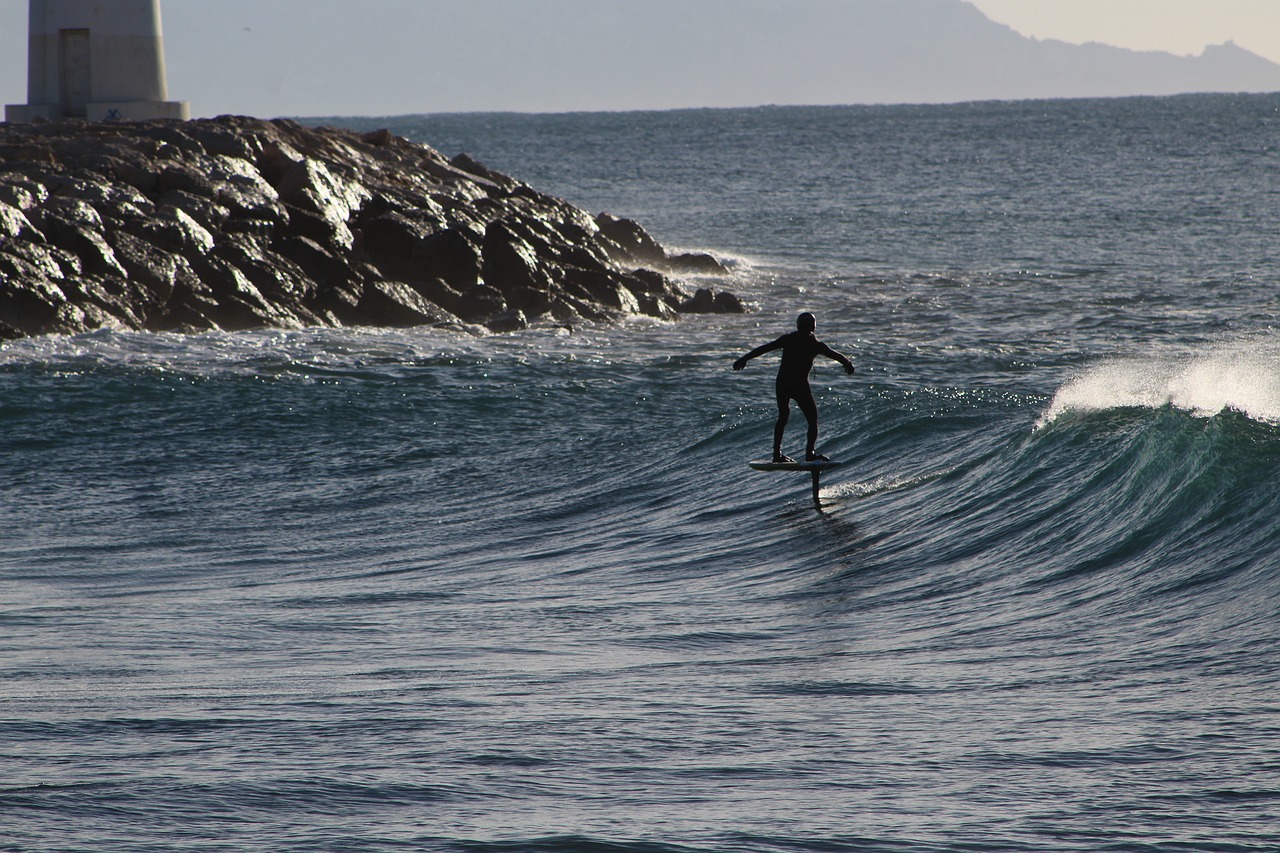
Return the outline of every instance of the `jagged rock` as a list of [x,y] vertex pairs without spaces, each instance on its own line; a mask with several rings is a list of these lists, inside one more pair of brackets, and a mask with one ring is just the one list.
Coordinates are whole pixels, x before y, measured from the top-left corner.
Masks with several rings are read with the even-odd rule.
[[90,167],[104,174],[113,176],[121,184],[130,186],[144,193],[154,192],[159,181],[160,171],[155,162],[135,154],[131,156],[114,157],[105,155]]
[[569,268],[566,272],[565,282],[571,291],[582,295],[582,297],[625,313],[641,313],[641,308],[636,296],[628,285],[627,276],[616,271]]
[[455,289],[464,290],[476,284],[480,279],[482,267],[480,249],[461,231],[454,228],[446,228],[422,239],[414,246],[409,259],[410,268],[417,280],[440,278]]
[[78,257],[56,247],[43,243],[36,243],[14,240],[0,246],[0,275],[6,275],[18,281],[43,279],[51,281],[59,281],[82,273],[82,265]]
[[320,290],[335,289],[357,290],[362,278],[342,256],[330,251],[315,241],[306,237],[292,236],[274,244],[275,251],[283,257],[296,264]]
[[354,235],[345,222],[336,222],[310,210],[299,207],[290,203],[285,203],[284,211],[288,218],[288,227],[290,232],[295,235],[309,238],[322,245],[329,246],[343,253],[349,253],[354,244]]
[[462,293],[452,287],[444,280],[440,278],[434,278],[426,281],[411,283],[412,287],[425,298],[435,304],[456,315],[462,302]]
[[174,191],[180,191],[211,199],[217,194],[217,188],[214,178],[196,164],[181,160],[166,164],[158,175],[155,188],[157,192],[164,193]]
[[505,222],[498,221],[490,224],[486,231],[482,248],[481,276],[486,283],[505,293],[521,288],[529,288],[535,290],[550,290],[552,286],[550,276],[540,267],[538,257],[530,245],[514,233]]
[[714,305],[717,313],[746,313],[747,309],[738,296],[732,292],[724,291],[718,291],[715,296]]
[[125,279],[114,277],[99,278],[81,278],[68,284],[64,289],[69,299],[84,307],[92,306],[111,318],[111,322],[92,325],[105,325],[115,328],[145,328],[147,313],[147,302],[137,294],[138,286]]
[[186,331],[216,330],[221,328],[213,316],[220,311],[220,306],[211,289],[201,281],[189,267],[184,265],[175,280],[175,286],[171,297],[166,303],[163,311],[148,328],[152,330],[171,329]]
[[42,184],[20,175],[0,177],[0,202],[11,206],[25,212],[45,202],[49,196],[49,192]]
[[57,159],[51,147],[46,144],[36,143],[0,143],[0,161],[19,162],[52,166],[57,163]]
[[361,139],[371,145],[382,147],[390,146],[393,142],[395,137],[389,129],[385,128],[368,132],[362,135]]
[[631,271],[627,280],[635,283],[637,296],[644,294],[656,295],[668,299],[673,305],[681,303],[688,299],[689,295],[678,283],[662,273],[651,269],[639,268]]
[[673,322],[678,316],[675,308],[670,305],[666,300],[651,294],[644,294],[636,297],[642,314]]
[[306,324],[283,305],[267,298],[241,269],[220,257],[212,254],[196,259],[192,266],[200,281],[209,287],[219,307],[210,316],[221,328],[235,330],[265,327],[286,328],[302,328]]
[[449,161],[437,151],[382,131],[362,135],[332,128],[307,128],[291,121],[224,116],[214,120],[92,123],[71,121],[0,126],[0,338],[104,327],[189,330],[360,324],[477,323],[502,332],[525,327],[532,321],[608,321],[632,312],[673,320],[676,311],[742,310],[730,293],[690,296],[667,272],[724,273],[722,264],[705,254],[670,256],[638,223],[605,214],[593,216],[461,154]]
[[172,205],[165,205],[158,210],[156,214],[141,224],[139,234],[159,246],[189,256],[203,256],[211,250],[215,241],[211,232],[195,220],[182,209]]
[[315,215],[328,226],[330,242],[349,250],[353,246],[354,236],[347,222],[371,196],[358,182],[340,180],[321,162],[304,158],[294,162],[285,172],[276,188],[281,199],[292,208],[297,208]]
[[107,220],[125,222],[150,215],[156,206],[147,196],[129,184],[121,183],[106,183],[70,177],[52,179],[53,194],[60,200],[71,199],[86,202],[98,215],[98,223],[95,227],[102,228]]
[[360,312],[358,307],[364,294],[365,285],[352,282],[319,287],[312,306],[320,316],[330,316],[336,320],[335,325],[360,325],[367,324],[367,320]]
[[340,180],[321,162],[304,158],[293,163],[285,173],[276,189],[281,199],[311,210],[337,222],[347,222],[372,195],[358,182]]
[[157,203],[162,207],[172,207],[180,210],[211,234],[222,230],[232,215],[228,208],[207,197],[202,197],[183,190],[171,190],[157,195]]
[[487,321],[486,326],[495,333],[509,333],[523,330],[528,328],[530,324],[524,312],[518,309],[509,309]]
[[361,233],[365,250],[375,257],[379,265],[393,274],[407,274],[411,269],[414,252],[420,244],[439,230],[442,224],[430,214],[425,215],[412,211],[392,210],[361,221]]
[[681,305],[679,310],[686,313],[744,313],[746,308],[737,296],[727,291],[718,292],[707,288],[698,288],[694,296]]
[[103,224],[102,217],[93,206],[82,200],[73,198],[53,197],[34,212],[35,221],[42,230],[54,236],[63,232],[79,232],[85,230],[101,231]]
[[704,288],[699,288],[694,295],[680,306],[680,310],[690,313],[710,313],[714,312],[714,294],[710,289]]
[[678,255],[670,256],[667,260],[667,266],[672,269],[687,273],[721,275],[728,274],[729,270],[726,266],[712,255],[705,253],[683,253]]
[[125,271],[116,258],[112,249],[100,233],[103,225],[101,217],[93,207],[81,200],[55,197],[37,211],[41,232],[55,245],[73,253],[80,259],[85,272],[109,275],[126,276]]
[[252,236],[239,235],[218,243],[214,251],[216,255],[241,271],[262,294],[274,303],[279,303],[296,313],[306,305],[316,294],[317,286],[298,265],[275,253]]
[[166,303],[172,295],[180,266],[178,258],[171,253],[162,250],[147,241],[123,231],[116,231],[107,235],[117,258],[125,270],[130,281],[142,286],[147,296],[146,300],[149,310],[153,310]]
[[41,242],[45,242],[45,237],[31,223],[21,209],[2,202],[0,202],[0,239],[15,238]]
[[233,216],[283,223],[288,220],[282,209],[280,195],[262,176],[252,164],[229,156],[221,155],[212,158],[209,165],[216,184],[214,199],[229,209]]
[[501,292],[486,284],[477,284],[463,292],[457,303],[455,313],[464,320],[471,322],[480,322],[488,318],[497,316],[507,311],[507,303]]
[[241,160],[252,160],[256,158],[257,153],[244,134],[242,134],[234,123],[223,124],[208,122],[194,122],[187,125],[189,136],[200,144],[206,152],[212,155],[222,155]]
[[393,281],[380,281],[368,285],[357,309],[374,324],[395,327],[457,323],[458,318],[431,302],[407,283]]
[[556,293],[551,290],[527,286],[519,286],[503,293],[509,307],[521,310],[525,313],[526,317],[535,318],[551,313],[557,299]]
[[[152,140],[160,144],[155,148],[156,156],[177,159],[184,155],[202,155],[206,153],[204,146],[192,136],[193,126],[203,124],[198,122],[148,122],[137,125],[137,136]],[[167,149],[172,149],[175,154],[168,154]]]
[[629,219],[619,218],[607,213],[601,213],[595,221],[605,242],[606,248],[614,259],[620,261],[632,260],[644,264],[664,264],[667,259],[666,253],[658,243],[637,223]]
[[449,160],[450,165],[467,173],[482,179],[505,191],[510,192],[516,191],[523,186],[520,182],[510,177],[489,169],[466,154],[460,154]]
[[19,279],[0,273],[0,316],[8,326],[19,331],[24,335],[40,334],[58,319],[60,306],[67,304],[67,297],[59,286],[46,279],[38,277]]

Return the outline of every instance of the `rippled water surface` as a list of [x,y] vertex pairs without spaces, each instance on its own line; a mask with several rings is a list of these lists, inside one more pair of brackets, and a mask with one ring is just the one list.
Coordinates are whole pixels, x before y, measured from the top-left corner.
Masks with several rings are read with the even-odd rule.
[[[1280,339],[1276,339],[1277,97],[1214,98],[542,116],[476,115],[363,120],[475,158],[589,209],[636,217],[667,245],[712,251],[733,261],[727,286],[756,304],[751,314],[471,338],[437,330],[327,330],[186,336],[103,333],[0,345],[0,850],[754,851],[1272,851],[1280,848],[1280,621]],[[744,463],[768,453],[773,416],[771,356],[733,373],[733,358],[789,329],[800,309],[817,313],[820,337],[858,362],[854,378],[826,361],[812,375],[822,413],[822,449],[848,464],[826,475],[817,509],[805,475],[754,473]],[[800,451],[802,419],[795,415],[786,447]]]

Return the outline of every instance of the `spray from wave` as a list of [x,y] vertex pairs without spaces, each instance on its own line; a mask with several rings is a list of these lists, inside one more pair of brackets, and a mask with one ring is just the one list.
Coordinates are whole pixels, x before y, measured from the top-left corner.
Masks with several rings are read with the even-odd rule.
[[1267,338],[1219,344],[1197,353],[1116,359],[1096,364],[1060,388],[1037,424],[1037,429],[1044,428],[1068,412],[1092,412],[1125,408],[1160,408],[1169,406],[1204,418],[1230,410],[1266,424],[1280,424],[1280,342]]

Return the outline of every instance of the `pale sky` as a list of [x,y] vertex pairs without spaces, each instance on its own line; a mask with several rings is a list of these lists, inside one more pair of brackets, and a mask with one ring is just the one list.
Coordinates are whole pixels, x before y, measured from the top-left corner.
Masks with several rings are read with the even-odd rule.
[[1010,26],[1021,34],[1042,39],[1056,39],[1077,44],[1093,41],[1136,50],[1158,50],[1183,55],[1198,55],[1205,46],[1233,40],[1243,48],[1280,63],[1280,0],[969,0],[991,19]]
[[[741,0],[741,21],[720,18],[709,22],[698,0],[162,0],[171,98],[189,101],[195,117],[231,112],[263,116],[381,115],[478,110],[560,111],[756,105],[770,103],[848,103],[822,89],[819,72],[798,91],[777,89],[779,78],[817,67],[780,52],[792,25],[791,0]],[[1193,55],[1228,40],[1280,64],[1280,0],[967,0],[990,18],[1028,37]],[[0,0],[0,105],[26,102],[27,0]],[[736,76],[722,81],[720,100],[688,103],[688,80],[723,78],[730,68]],[[808,13],[837,17],[858,5],[852,0],[806,0]],[[625,7],[634,28],[619,31],[617,11]],[[843,43],[835,28],[829,28],[834,45]],[[663,72],[686,77],[658,80]]]

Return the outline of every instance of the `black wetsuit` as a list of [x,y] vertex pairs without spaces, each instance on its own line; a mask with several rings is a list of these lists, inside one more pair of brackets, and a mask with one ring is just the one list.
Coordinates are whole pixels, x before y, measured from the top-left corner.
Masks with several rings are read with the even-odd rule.
[[783,336],[759,349],[764,352],[782,348],[782,355],[776,381],[779,406],[785,406],[789,400],[795,400],[803,411],[807,405],[817,408],[808,381],[815,357],[820,354],[839,360],[839,356],[825,344],[817,340],[812,332],[795,331]]
[[752,351],[744,360],[778,349],[783,350],[776,381],[778,419],[775,425],[775,454],[779,453],[783,434],[789,417],[789,404],[793,399],[808,420],[807,455],[813,455],[818,429],[818,412],[808,379],[815,358],[820,354],[844,363],[845,359],[825,344],[818,340],[813,332],[797,331],[785,335]]

